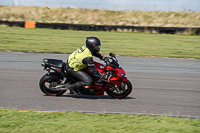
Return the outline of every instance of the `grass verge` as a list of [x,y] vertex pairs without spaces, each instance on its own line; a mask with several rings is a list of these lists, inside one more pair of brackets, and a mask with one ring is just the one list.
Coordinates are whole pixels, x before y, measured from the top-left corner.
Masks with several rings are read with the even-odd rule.
[[32,111],[25,112],[21,112],[13,110],[9,110],[4,108],[0,108],[0,132],[3,133],[31,133],[56,133],[64,133],[68,132],[73,133],[116,133],[120,132],[133,133],[133,132],[142,133],[146,132],[151,133],[171,132],[176,133],[200,133],[200,119],[191,119],[175,118],[164,116],[157,117],[137,115],[120,114],[116,115],[112,114],[84,114],[75,112],[67,113],[60,113],[56,112],[54,113],[50,113],[40,112],[40,113]]
[[145,57],[149,56],[160,57],[186,58],[193,58],[200,59],[200,36],[176,35],[162,35],[158,34],[136,33],[109,32],[93,31],[79,31],[63,30],[41,29],[29,29],[14,27],[6,27],[0,26],[0,32],[1,36],[0,37],[1,42],[0,43],[0,51],[14,51],[33,52],[56,53],[70,53],[79,47],[85,44],[85,38],[89,36],[95,36],[99,37],[102,42],[102,46],[101,51],[102,54],[107,54],[112,51],[118,55],[135,56]]

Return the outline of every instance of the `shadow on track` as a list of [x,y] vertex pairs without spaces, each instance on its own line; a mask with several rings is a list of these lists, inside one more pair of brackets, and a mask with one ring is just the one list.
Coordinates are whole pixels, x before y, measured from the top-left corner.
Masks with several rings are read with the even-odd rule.
[[[84,99],[91,99],[95,100],[100,99],[112,99],[117,100],[115,99],[122,100],[135,99],[137,98],[130,97],[126,97],[121,99],[117,98],[113,98],[107,95],[98,96],[96,95],[84,95],[76,96],[72,94],[67,94],[69,95],[55,96],[61,98],[68,97],[69,98]],[[45,94],[44,96],[46,96]]]

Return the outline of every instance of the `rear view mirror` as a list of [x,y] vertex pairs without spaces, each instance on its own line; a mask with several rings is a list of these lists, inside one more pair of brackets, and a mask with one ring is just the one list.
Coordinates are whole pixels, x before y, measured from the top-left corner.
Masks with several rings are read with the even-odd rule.
[[109,56],[116,58],[116,55],[115,54],[111,52],[110,54],[109,52]]
[[113,59],[114,57],[117,62],[118,62],[118,61],[115,54],[111,52],[110,54],[109,52],[109,56],[113,57]]

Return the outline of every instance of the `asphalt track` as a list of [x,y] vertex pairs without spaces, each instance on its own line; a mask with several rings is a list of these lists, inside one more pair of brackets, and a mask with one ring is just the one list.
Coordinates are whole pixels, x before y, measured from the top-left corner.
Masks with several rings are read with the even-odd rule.
[[62,96],[58,97],[50,96],[45,96],[40,90],[38,84],[41,76],[46,73],[40,65],[43,58],[54,58],[66,60],[67,56],[66,54],[50,54],[34,53],[12,52],[0,52],[0,107],[6,107],[12,109],[26,110],[67,111],[97,112],[100,113],[112,113],[149,114],[153,114],[157,115],[162,114],[167,115],[193,117],[193,116],[200,117],[200,60],[194,59],[154,58],[148,57],[134,57],[118,56],[119,61],[127,73],[127,76],[132,83],[134,88],[133,92],[125,99],[113,99],[107,95],[101,96],[77,96],[71,95],[67,92]]

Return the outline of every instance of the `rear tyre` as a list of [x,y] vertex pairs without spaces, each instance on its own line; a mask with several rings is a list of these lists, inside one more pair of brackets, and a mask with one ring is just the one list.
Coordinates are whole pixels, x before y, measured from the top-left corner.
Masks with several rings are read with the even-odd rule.
[[114,98],[123,98],[128,96],[132,91],[132,85],[130,81],[128,79],[126,82],[122,82],[120,86],[118,91],[115,89],[108,89],[106,92],[108,95]]
[[56,91],[51,89],[51,87],[54,87],[62,82],[62,77],[59,76],[54,73],[49,73],[51,74],[47,74],[43,76],[40,80],[39,84],[41,91],[45,94],[49,96],[58,96],[63,95],[66,91],[67,90]]

